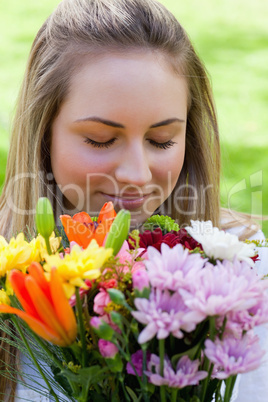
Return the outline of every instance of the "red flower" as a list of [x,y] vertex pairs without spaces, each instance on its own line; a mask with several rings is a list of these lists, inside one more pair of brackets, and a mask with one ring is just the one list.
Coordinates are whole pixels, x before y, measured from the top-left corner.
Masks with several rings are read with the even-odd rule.
[[[162,229],[158,228],[152,231],[147,230],[143,233],[139,235],[140,237],[140,247],[146,249],[150,246],[155,247],[159,252],[161,249],[161,244],[163,243],[167,244],[171,249],[177,244],[182,244],[186,248],[193,251],[197,247],[202,248],[201,244],[191,237],[186,230],[182,228],[178,231],[171,231],[163,235],[161,230]],[[130,243],[130,248],[133,248]]]

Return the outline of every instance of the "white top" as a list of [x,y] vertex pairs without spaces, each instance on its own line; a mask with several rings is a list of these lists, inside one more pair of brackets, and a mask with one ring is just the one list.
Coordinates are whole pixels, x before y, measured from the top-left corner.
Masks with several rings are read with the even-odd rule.
[[[24,401],[31,402],[55,402],[55,399],[50,396],[46,385],[44,381],[41,377],[34,364],[28,358],[21,354],[21,360],[20,362],[22,375],[25,377],[21,380],[25,382],[34,389],[27,388],[22,382],[18,382],[16,392],[15,402],[20,402]],[[56,390],[58,389],[52,387],[54,391],[58,397],[60,402],[66,402],[71,400]],[[41,369],[45,371],[51,373],[49,367],[42,363]]]
[[[238,376],[235,386],[231,402],[267,402],[268,398],[268,324],[264,324],[255,328],[255,333],[259,336],[261,347],[265,352],[261,366],[255,370]],[[259,276],[262,276],[268,274],[268,247],[258,248],[258,250],[260,261],[257,261],[255,265]],[[251,237],[251,240],[266,240],[263,234],[260,230],[256,235]]]
[[[268,324],[265,324],[256,328],[256,333],[259,335],[262,349],[267,352],[264,356],[262,365],[257,369],[245,374],[239,375],[236,382],[231,402],[266,402],[268,399]],[[25,401],[30,402],[54,402],[54,399],[49,396],[46,390],[47,389],[43,381],[36,372],[36,369],[30,368],[31,363],[24,358],[22,361],[22,373],[27,376],[26,382],[31,385],[36,389],[38,384],[40,387],[40,392],[34,391],[18,383],[15,402]],[[256,268],[259,275],[262,276],[268,273],[268,248],[258,248],[260,261],[256,261]],[[252,236],[250,240],[266,240],[263,234],[260,230],[256,235]],[[60,401],[69,401],[61,394],[57,393]],[[228,232],[237,233],[237,228],[233,228]]]

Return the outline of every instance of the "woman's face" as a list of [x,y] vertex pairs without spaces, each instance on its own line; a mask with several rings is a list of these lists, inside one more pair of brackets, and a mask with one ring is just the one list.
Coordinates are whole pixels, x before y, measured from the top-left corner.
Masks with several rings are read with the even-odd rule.
[[187,88],[185,79],[174,72],[162,54],[149,52],[131,52],[124,54],[110,54],[85,63],[72,78],[69,93],[52,125],[51,158],[52,169],[56,182],[67,201],[68,213],[84,210],[91,214],[97,214],[105,202],[112,201],[116,210],[123,208],[130,210],[133,224],[142,223],[167,199],[175,186],[182,168],[185,154],[185,142],[187,111]]

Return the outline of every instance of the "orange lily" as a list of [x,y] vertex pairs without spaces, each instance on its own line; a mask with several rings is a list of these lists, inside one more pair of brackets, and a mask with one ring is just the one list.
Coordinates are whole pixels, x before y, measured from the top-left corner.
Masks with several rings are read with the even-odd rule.
[[44,339],[56,345],[64,347],[70,345],[75,341],[77,334],[77,325],[75,315],[65,295],[60,278],[59,277],[56,268],[52,268],[50,282],[46,280],[43,269],[39,263],[33,262],[28,269],[30,274],[25,274],[20,271],[16,270],[11,271],[9,279],[13,289],[24,310],[24,311],[4,304],[0,305],[0,313],[8,313],[15,314],[25,321],[35,333]]
[[76,214],[72,217],[68,215],[61,215],[60,218],[66,234],[70,242],[75,241],[79,245],[85,249],[88,246],[92,239],[96,240],[99,246],[102,246],[106,235],[109,231],[113,221],[116,215],[112,202],[108,202],[103,205],[101,210],[97,221],[94,223],[90,216],[85,212],[81,212]]

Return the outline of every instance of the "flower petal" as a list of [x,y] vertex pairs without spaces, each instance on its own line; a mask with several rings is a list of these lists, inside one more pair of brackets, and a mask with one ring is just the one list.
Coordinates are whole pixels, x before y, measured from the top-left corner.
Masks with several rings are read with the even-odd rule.
[[28,275],[25,281],[25,284],[29,294],[34,303],[43,323],[49,328],[55,331],[67,346],[69,341],[64,329],[60,324],[54,308],[48,300],[45,295],[39,287],[35,280],[29,275]]
[[112,219],[110,220],[112,221],[114,217],[115,219],[116,213],[114,209],[113,204],[112,202],[106,202],[101,209],[101,210],[99,214],[97,222],[100,223],[104,221]]
[[45,277],[44,272],[42,267],[39,263],[33,262],[28,269],[29,274],[33,277],[40,288],[44,293],[46,295],[50,302],[52,302],[51,294],[50,293],[49,284]]
[[73,219],[68,215],[61,215],[60,218],[66,234],[70,242],[74,241],[81,246],[81,247],[86,248],[92,239],[93,238],[94,230],[94,226],[92,222],[92,227],[88,227],[82,223]]
[[46,340],[54,344],[61,346],[65,346],[65,345],[62,340],[54,330],[50,328],[40,321],[31,316],[23,311],[6,305],[0,305],[0,313],[16,314],[18,316],[25,321],[34,332],[41,337]]
[[26,274],[25,274],[20,271],[16,270],[12,270],[9,276],[9,280],[14,291],[17,297],[26,313],[31,315],[32,316],[37,319],[41,319],[33,303],[31,298],[28,293],[27,289],[25,285]]
[[56,314],[61,325],[64,328],[71,343],[75,340],[77,333],[77,326],[75,316],[73,311],[64,292],[62,284],[59,276],[56,269],[52,268],[51,274],[50,289]]
[[93,222],[93,221],[88,213],[87,213],[83,211],[81,212],[80,212],[74,215],[72,219],[78,222],[80,222],[86,224],[92,224]]

